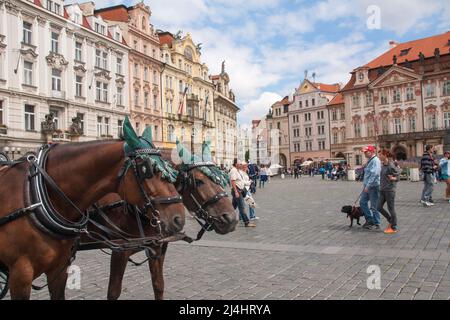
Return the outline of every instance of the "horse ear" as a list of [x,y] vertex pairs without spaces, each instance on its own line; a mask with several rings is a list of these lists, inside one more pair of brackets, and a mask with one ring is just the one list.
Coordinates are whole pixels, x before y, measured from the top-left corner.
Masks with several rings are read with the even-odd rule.
[[149,142],[152,143],[152,130],[151,126],[147,126],[142,135],[143,138]]
[[202,145],[202,157],[203,161],[208,161],[208,162],[212,161],[211,149],[210,144],[211,146],[211,141],[209,140],[205,141],[204,141]]
[[140,141],[129,120],[128,116],[126,116],[123,126],[124,138],[129,147],[133,149],[137,148],[140,144]]
[[176,145],[178,154],[184,164],[188,164],[191,163],[191,155],[190,153],[178,139],[177,138]]

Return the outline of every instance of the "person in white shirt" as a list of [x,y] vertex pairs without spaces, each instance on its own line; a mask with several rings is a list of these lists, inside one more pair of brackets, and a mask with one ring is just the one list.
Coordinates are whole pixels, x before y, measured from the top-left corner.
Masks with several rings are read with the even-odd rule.
[[240,171],[242,167],[241,163],[238,159],[234,159],[232,168],[230,171],[230,178],[232,189],[231,191],[233,199],[233,204],[234,208],[238,208],[240,217],[243,221],[246,227],[257,227],[252,222],[251,224],[246,212],[245,207],[245,203],[244,199],[246,192],[244,178]]

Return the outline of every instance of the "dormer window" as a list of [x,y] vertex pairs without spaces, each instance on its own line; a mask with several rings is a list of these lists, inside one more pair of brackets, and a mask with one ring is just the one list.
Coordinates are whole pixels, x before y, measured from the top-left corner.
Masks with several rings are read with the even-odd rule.
[[120,42],[120,37],[121,39],[120,35],[119,31],[118,33],[117,31],[115,34],[115,40],[119,42]]
[[361,71],[358,75],[359,81],[363,81],[364,79],[364,75]]
[[399,57],[400,56],[406,56],[409,52],[411,48],[407,48],[409,49],[405,49],[401,50]]
[[79,13],[74,13],[73,20],[73,22],[77,24],[81,24],[81,17]]

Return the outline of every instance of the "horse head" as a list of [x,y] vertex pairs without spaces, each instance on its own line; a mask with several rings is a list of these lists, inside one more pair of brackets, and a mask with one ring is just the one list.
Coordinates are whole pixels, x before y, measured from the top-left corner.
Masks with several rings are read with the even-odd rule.
[[183,144],[177,141],[177,151],[183,163],[179,166],[179,176],[176,184],[178,191],[182,194],[184,203],[188,210],[195,213],[198,218],[202,219],[211,224],[216,232],[220,234],[225,234],[234,231],[238,221],[234,209],[230,200],[227,196],[225,189],[229,182],[228,176],[219,169],[212,161],[210,146],[210,142],[204,142],[202,146],[202,159],[199,159],[193,155],[185,148]]
[[174,185],[177,179],[178,172],[167,162],[161,158],[159,151],[155,149],[152,140],[152,133],[150,127],[146,128],[142,136],[138,137],[131,125],[130,121],[126,118],[123,126],[125,143],[124,148],[126,159],[121,175],[123,180],[121,191],[124,195],[125,200],[130,203],[144,209],[150,220],[161,224],[166,233],[171,234],[179,232],[183,229],[185,222],[185,213],[181,198],[178,193]]

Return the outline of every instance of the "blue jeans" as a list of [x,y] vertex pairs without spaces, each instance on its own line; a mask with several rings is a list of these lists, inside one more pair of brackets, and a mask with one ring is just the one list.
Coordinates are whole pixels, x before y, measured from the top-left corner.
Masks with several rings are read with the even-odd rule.
[[[360,205],[365,217],[367,222],[377,225],[381,225],[381,219],[380,214],[377,209],[379,196],[379,186],[376,187],[369,187],[368,189],[369,193],[363,192],[362,193],[360,201]],[[370,202],[370,209],[369,206],[369,200]]]
[[[242,220],[246,226],[249,222],[249,219],[246,213],[245,206],[246,205],[244,199],[244,198],[241,193],[240,198],[235,198],[236,203],[239,211],[240,220]],[[234,196],[234,192],[232,189],[232,193]]]
[[433,190],[434,184],[434,175],[431,173],[425,173],[424,176],[424,188],[422,194],[421,200],[426,201],[430,201],[432,197]]
[[255,212],[254,208],[253,208],[249,206],[249,213],[250,219],[254,219],[256,216],[255,217]]

